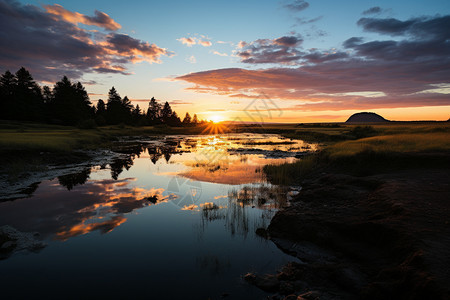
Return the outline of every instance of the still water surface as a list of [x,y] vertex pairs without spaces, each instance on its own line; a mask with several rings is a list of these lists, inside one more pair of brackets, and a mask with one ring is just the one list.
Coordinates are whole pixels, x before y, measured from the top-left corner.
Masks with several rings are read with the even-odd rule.
[[294,161],[302,152],[315,150],[316,146],[296,140],[285,139],[274,135],[237,134],[217,136],[173,136],[160,139],[121,142],[118,146],[121,156],[102,166],[94,166],[41,183],[31,197],[0,203],[0,226],[8,224],[22,231],[37,231],[48,245],[38,253],[19,253],[0,261],[0,280],[3,291],[20,297],[73,298],[81,299],[102,298],[190,299],[253,299],[264,299],[265,293],[243,282],[242,276],[248,272],[273,272],[293,258],[284,254],[272,242],[255,235],[256,228],[266,228],[277,210],[287,204],[287,189],[267,183],[261,170],[263,165]]

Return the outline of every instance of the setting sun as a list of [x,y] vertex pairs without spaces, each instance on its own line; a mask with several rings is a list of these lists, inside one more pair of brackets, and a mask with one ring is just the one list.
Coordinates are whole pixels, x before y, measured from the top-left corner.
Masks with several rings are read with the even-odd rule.
[[212,115],[214,116],[210,116],[212,117],[210,118],[213,123],[219,123],[223,121],[224,121],[224,118],[222,116],[216,115]]

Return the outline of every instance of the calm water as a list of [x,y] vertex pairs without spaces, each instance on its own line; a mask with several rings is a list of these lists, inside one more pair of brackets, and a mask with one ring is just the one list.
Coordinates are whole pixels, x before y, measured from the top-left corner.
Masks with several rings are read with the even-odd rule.
[[226,299],[263,299],[266,293],[244,283],[240,277],[248,272],[273,272],[293,258],[284,254],[271,242],[257,236],[254,231],[260,227],[267,227],[276,210],[287,204],[286,189],[268,184],[260,169],[264,164],[296,160],[291,153],[314,149],[315,146],[270,135],[241,134],[216,136],[172,136],[162,140],[126,141],[117,146],[123,156],[103,166],[94,166],[80,172],[41,182],[32,197],[0,203],[0,225],[8,224],[22,231],[38,231],[49,245],[38,253],[19,253],[0,261],[0,284],[3,294],[13,293],[18,297],[75,298],[79,299],[92,298],[200,299],[220,299],[225,294],[229,294]]

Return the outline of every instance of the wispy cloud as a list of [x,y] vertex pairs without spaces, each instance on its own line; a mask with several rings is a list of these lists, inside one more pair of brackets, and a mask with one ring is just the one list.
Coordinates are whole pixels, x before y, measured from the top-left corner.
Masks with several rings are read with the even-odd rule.
[[297,11],[301,11],[306,9],[309,7],[309,3],[303,0],[295,0],[289,3],[284,5],[284,7],[290,10]]
[[219,56],[223,56],[224,57],[229,55],[225,53],[221,53],[217,51],[213,51],[212,53]]
[[178,39],[177,40],[181,42],[183,44],[189,46],[187,47],[191,47],[194,45],[200,45],[205,47],[209,47],[212,46],[212,42],[207,37],[202,35],[203,36],[197,37],[182,37]]
[[121,25],[114,21],[110,16],[105,13],[95,10],[94,16],[87,16],[77,12],[72,12],[63,8],[61,5],[55,4],[53,5],[45,5],[44,7],[47,12],[53,16],[58,20],[63,20],[72,24],[77,25],[80,23],[82,24],[91,25],[104,28],[108,30],[115,31],[121,28]]
[[186,59],[186,61],[190,63],[195,64],[197,61],[194,55],[190,55],[192,56],[188,56]]

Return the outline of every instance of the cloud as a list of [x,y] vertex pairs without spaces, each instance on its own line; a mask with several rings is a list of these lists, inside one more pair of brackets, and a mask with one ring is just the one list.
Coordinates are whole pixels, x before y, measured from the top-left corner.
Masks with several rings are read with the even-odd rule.
[[191,47],[194,45],[201,45],[205,47],[209,47],[212,46],[212,42],[206,37],[205,36],[201,36],[201,38],[195,37],[182,37],[178,39],[177,40],[181,42],[183,44],[188,45],[186,46]]
[[79,23],[101,27],[108,30],[115,31],[121,28],[121,25],[116,22],[110,17],[105,13],[95,10],[94,16],[88,16],[81,14],[77,12],[72,12],[63,8],[61,5],[56,4],[52,5],[44,5],[45,10],[51,15],[56,17],[57,20],[63,20],[78,26]]
[[188,57],[187,56],[186,61],[191,63],[194,64],[197,62],[195,57],[196,56],[192,55]]
[[388,18],[384,19],[378,18],[362,18],[356,23],[361,26],[362,26],[364,30],[394,36],[403,36],[407,35],[414,39],[448,39],[450,35],[450,15],[444,16],[415,18],[403,21],[393,18]]
[[303,0],[294,0],[294,1],[288,4],[284,5],[284,7],[290,10],[297,11],[301,11],[306,9],[309,7],[309,3]]
[[[240,68],[219,69],[187,74],[175,78],[194,84],[189,89],[200,92],[227,95],[233,98],[258,99],[261,91],[272,99],[296,100],[300,103],[288,109],[295,110],[335,110],[381,108],[450,105],[449,81],[450,73],[450,32],[447,22],[450,16],[437,16],[403,21],[394,19],[362,19],[357,23],[365,29],[385,34],[405,37],[398,40],[382,40],[366,41],[360,37],[348,38],[343,44],[346,51],[334,49],[323,51],[316,49],[305,51],[292,47],[295,43],[294,39],[264,39],[249,43],[242,43],[242,49],[237,53],[244,63],[262,63],[266,62],[277,63],[281,66],[267,69],[247,70]],[[282,67],[289,60],[295,62],[297,67]]]
[[318,16],[320,17],[311,18],[313,19],[301,18],[296,18],[297,23],[301,25],[310,24],[318,21],[322,19],[324,17],[322,16]]
[[302,43],[302,39],[295,36],[285,36],[272,40],[270,39],[259,39],[250,43],[245,42],[243,41],[239,42],[238,47],[239,51],[236,52],[236,55],[241,58],[241,62],[245,63],[254,64],[274,63],[289,64],[294,64],[301,59],[301,52],[296,49],[296,46]]
[[224,56],[222,57],[227,56],[229,55],[225,53],[221,53],[217,51],[213,51],[213,54],[220,56]]
[[193,38],[185,38],[183,37],[176,40],[180,41],[183,44],[187,45],[188,47],[192,47],[191,46],[196,44],[196,40]]
[[170,103],[169,104],[173,106],[182,105],[191,105],[194,103],[192,102],[185,101],[183,100],[172,100],[168,102]]
[[[96,12],[94,17],[90,17],[68,11],[58,5],[46,6],[46,11],[34,5],[23,5],[14,1],[0,1],[0,65],[6,69],[15,70],[22,66],[30,70],[33,75],[37,80],[53,82],[66,75],[74,79],[80,78],[84,73],[109,73],[128,74],[127,64],[143,61],[160,63],[160,56],[169,56],[173,54],[165,49],[130,36],[111,31],[121,27],[104,13]],[[100,29],[108,29],[106,33],[96,30],[86,30],[76,25],[80,23],[96,26]]]
[[362,13],[363,15],[378,14],[382,12],[382,9],[378,6],[374,7],[372,7],[362,12],[364,13]]
[[205,47],[210,47],[212,44],[210,41],[201,39],[201,40],[198,41],[198,45],[199,44]]

